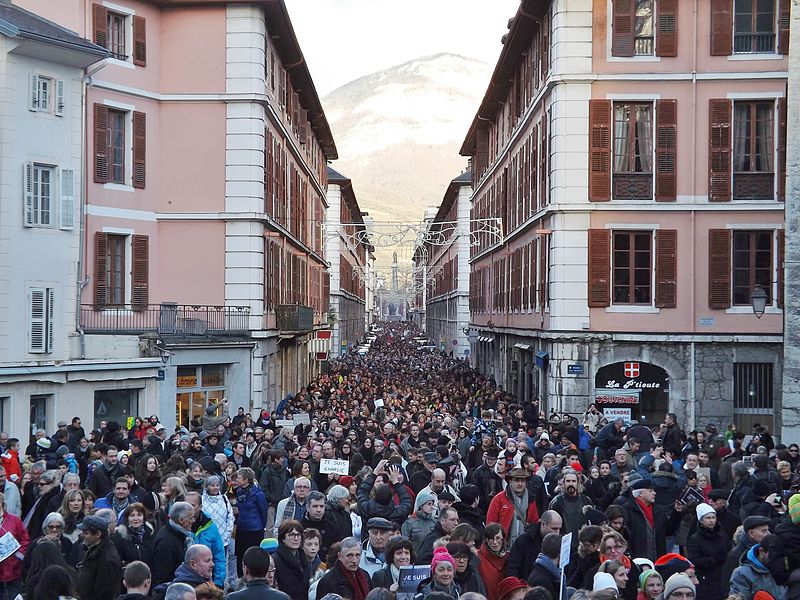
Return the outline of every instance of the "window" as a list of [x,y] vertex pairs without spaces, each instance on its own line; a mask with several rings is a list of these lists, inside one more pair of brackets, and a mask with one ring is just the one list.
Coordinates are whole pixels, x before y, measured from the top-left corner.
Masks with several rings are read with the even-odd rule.
[[65,85],[63,80],[40,74],[30,73],[30,94],[29,109],[34,112],[38,112],[51,113],[57,116],[63,116],[65,105]]
[[614,142],[613,149],[614,189],[613,198],[622,199],[653,198],[653,132],[652,103],[614,103]]
[[108,296],[107,304],[114,306],[121,306],[125,304],[125,297],[126,288],[125,284],[126,274],[125,270],[126,258],[126,254],[125,249],[127,240],[127,236],[121,235],[107,235],[107,242],[105,260],[105,284]]
[[653,270],[652,255],[652,232],[614,232],[613,237],[613,304],[631,304],[648,305],[652,304],[652,274]]
[[190,427],[193,422],[199,422],[208,404],[212,402],[219,403],[225,396],[225,381],[226,365],[206,365],[204,366],[178,366],[177,371],[177,387],[180,391],[176,395],[176,417],[179,424]]
[[125,184],[125,159],[126,149],[125,142],[126,112],[115,110],[108,110],[108,116],[111,166],[110,173],[110,182],[121,184]]
[[732,274],[733,278],[733,304],[751,306],[751,293],[756,285],[761,285],[768,294],[768,305],[772,304],[773,289],[773,231],[748,232],[744,231],[734,231],[733,236]]
[[760,101],[758,102],[736,102],[734,106],[733,141],[733,195],[735,199],[774,199],[774,165],[775,161],[774,126],[774,101]]
[[114,420],[120,423],[125,423],[129,417],[134,416],[138,414],[138,395],[139,391],[136,389],[124,389],[120,390],[103,390],[94,392],[94,427],[97,429],[102,421],[107,421]]
[[53,351],[54,341],[54,317],[55,313],[54,306],[54,288],[31,288],[29,292],[29,312],[30,318],[29,353],[49,353]]
[[11,428],[11,397],[8,396],[0,397],[0,431],[8,432]]
[[127,60],[126,41],[126,16],[112,12],[108,12],[107,18],[108,44],[107,48],[111,54],[112,57],[121,60]]
[[46,112],[50,111],[51,97],[53,84],[53,80],[47,77],[39,76],[37,78],[37,90],[38,106],[39,110]]
[[774,53],[776,46],[776,23],[775,0],[735,0],[734,13],[734,53]]
[[52,212],[53,200],[53,188],[55,176],[55,167],[37,164],[29,162],[25,164],[25,203],[24,207],[25,217],[25,225],[32,227],[49,227],[53,225],[53,216]]
[[773,429],[773,397],[774,391],[772,363],[734,363],[733,395],[734,399],[734,417],[737,427],[741,431],[752,431],[754,425],[758,423]]
[[634,55],[654,55],[654,0],[636,0],[636,6],[634,36]]
[[29,409],[30,407],[30,418],[31,436],[35,436],[37,430],[49,431],[48,424],[48,408],[52,401],[53,395],[32,395],[30,398]]

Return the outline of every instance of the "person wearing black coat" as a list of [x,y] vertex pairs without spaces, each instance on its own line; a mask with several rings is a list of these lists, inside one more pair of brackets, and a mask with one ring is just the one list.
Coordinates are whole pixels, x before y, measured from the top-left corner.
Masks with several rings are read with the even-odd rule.
[[[542,540],[546,534],[550,532],[548,526],[541,520],[540,522],[527,527],[524,533],[515,540],[507,557],[505,572],[506,577],[512,576],[526,581],[533,567],[534,562],[540,551]],[[548,532],[542,530],[548,527]]]
[[624,439],[622,429],[624,422],[623,418],[618,418],[604,426],[598,433],[595,439],[596,446],[604,452],[604,457],[611,457],[617,449],[624,445]]
[[653,561],[666,553],[666,537],[675,533],[679,526],[684,513],[674,509],[668,516],[664,511],[655,509],[654,503],[656,495],[652,481],[642,479],[636,481],[631,487],[633,498],[623,508],[626,524],[630,533],[628,540],[631,555],[637,558],[646,558]]
[[106,428],[106,431],[103,435],[102,442],[109,446],[113,446],[122,451],[129,449],[129,443],[123,436],[121,432],[119,423],[115,421],[109,421]]
[[310,573],[307,559],[302,549],[302,536],[303,528],[299,521],[293,520],[281,522],[278,531],[278,548],[273,557],[275,563],[277,587],[294,599],[305,599],[308,595]]
[[[340,595],[343,598],[349,598],[351,599],[356,597],[351,584],[344,572],[344,567],[341,560],[337,560],[332,567],[318,582],[316,600],[320,600],[327,594],[332,593]],[[370,577],[367,572],[359,568],[357,573],[366,579],[367,587],[370,588]],[[305,600],[305,598],[301,599],[297,598],[294,600]],[[361,598],[367,594],[365,592]]]
[[332,489],[328,494],[329,498],[327,502],[323,519],[325,523],[325,532],[322,536],[319,555],[322,557],[326,556],[327,552],[331,545],[353,535],[352,528],[352,520],[349,513],[345,508],[349,503],[349,496],[343,494],[348,493],[345,487],[341,498],[337,499],[334,497],[336,492]]
[[665,420],[666,427],[662,436],[662,445],[665,450],[670,452],[674,458],[679,458],[683,444],[680,427],[677,423],[676,415],[672,413],[667,413]]
[[722,593],[725,598],[728,595],[733,571],[740,566],[740,560],[745,553],[753,546],[761,541],[769,532],[770,521],[767,517],[759,516],[751,516],[746,519],[742,525],[743,529],[740,541],[728,554],[723,565],[720,578],[722,586]]
[[716,514],[713,508],[705,503],[700,503],[696,509],[699,525],[697,531],[688,538],[686,558],[695,566],[695,571],[699,581],[697,588],[697,597],[706,600],[722,600],[723,596],[721,581],[723,566],[733,544],[716,521]]
[[112,540],[120,556],[123,568],[128,564],[134,561],[140,561],[146,563],[152,570],[153,564],[153,558],[155,535],[153,527],[148,523],[143,523],[143,527],[135,528],[130,527],[126,524],[122,524],[117,526],[112,536]]
[[[399,469],[392,469],[390,473],[391,484],[382,484],[375,491],[375,498],[371,500],[370,495],[376,480],[375,473],[367,476],[357,490],[357,500],[359,511],[363,521],[373,517],[381,517],[400,525],[409,515],[413,507],[412,501],[404,485],[399,479]],[[397,494],[399,501],[399,505],[395,506],[393,500],[393,494]]]
[[[152,588],[173,580],[177,567],[184,561],[186,545],[186,538],[191,536],[191,531],[171,519],[165,525],[161,527],[154,538],[153,545]],[[187,523],[190,528],[193,517],[189,517]]]
[[94,522],[93,517],[88,517],[80,526],[84,532],[84,540],[87,546],[85,555],[78,568],[78,582],[76,587],[79,598],[90,598],[94,600],[115,600],[120,593],[122,568],[120,558],[108,534],[107,525],[102,525]]
[[502,480],[496,473],[494,469],[498,458],[498,452],[497,448],[491,448],[483,453],[482,464],[473,471],[471,477],[470,482],[479,488],[480,494],[479,507],[484,515],[487,512],[492,498],[497,494],[503,491]]

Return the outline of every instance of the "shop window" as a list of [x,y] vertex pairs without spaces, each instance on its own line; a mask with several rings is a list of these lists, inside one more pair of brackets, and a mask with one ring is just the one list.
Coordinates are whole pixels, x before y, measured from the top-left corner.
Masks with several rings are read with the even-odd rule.
[[35,436],[35,432],[40,429],[48,433],[48,422],[49,410],[52,400],[52,395],[32,395],[30,398],[29,409],[30,407],[30,418],[31,436]]
[[198,424],[208,404],[221,402],[225,395],[226,365],[206,365],[204,366],[182,366],[177,368],[176,420],[179,424],[189,427],[194,423]]
[[9,432],[11,428],[11,397],[5,396],[0,398],[0,431]]
[[739,431],[752,431],[755,424],[760,424],[773,430],[773,395],[774,391],[772,363],[734,363],[734,380],[733,384],[734,404],[734,421]]
[[101,422],[116,421],[124,428],[129,417],[138,415],[138,390],[134,389],[124,389],[122,390],[103,390],[95,391],[94,396],[94,427],[98,428]]

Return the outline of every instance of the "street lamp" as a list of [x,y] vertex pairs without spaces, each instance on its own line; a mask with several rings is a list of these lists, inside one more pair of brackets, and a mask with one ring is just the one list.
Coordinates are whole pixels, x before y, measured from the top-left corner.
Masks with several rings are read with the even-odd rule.
[[764,314],[767,302],[769,297],[765,288],[760,284],[756,284],[751,294],[751,302],[754,314],[760,319]]

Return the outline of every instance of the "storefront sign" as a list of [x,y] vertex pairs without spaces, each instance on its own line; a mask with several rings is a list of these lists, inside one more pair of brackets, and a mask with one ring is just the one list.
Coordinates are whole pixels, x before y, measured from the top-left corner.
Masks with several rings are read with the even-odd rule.
[[626,406],[639,404],[640,390],[620,390],[605,388],[600,388],[595,390],[595,404],[605,413],[605,407],[610,406]]
[[629,424],[631,420],[631,408],[621,408],[603,407],[603,413],[604,417],[611,421],[621,417],[624,420],[625,424]]
[[177,387],[183,388],[186,387],[197,387],[197,375],[186,375],[184,376],[177,376]]
[[629,409],[630,414],[627,418],[648,423],[663,419],[663,415],[670,410],[669,403],[669,378],[665,369],[655,364],[633,360],[627,360],[606,365],[598,369],[595,374],[595,402],[607,417],[607,408]]
[[320,462],[320,467],[319,472],[322,474],[332,474],[347,475],[349,472],[349,461],[345,460],[331,459],[322,458]]

